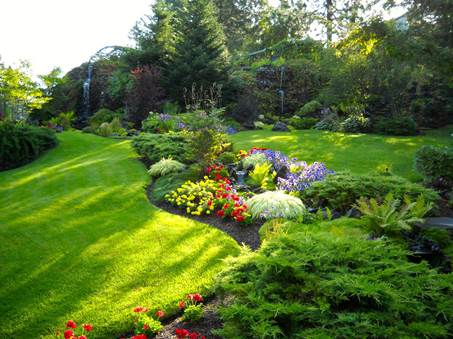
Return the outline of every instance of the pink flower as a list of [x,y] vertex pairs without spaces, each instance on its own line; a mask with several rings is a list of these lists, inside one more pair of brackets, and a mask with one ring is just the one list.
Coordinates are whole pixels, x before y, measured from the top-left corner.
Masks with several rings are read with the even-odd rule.
[[66,325],[67,328],[70,328],[75,329],[76,328],[76,324],[73,320],[69,320]]
[[159,318],[161,318],[165,316],[165,312],[161,310],[159,310],[154,314]]

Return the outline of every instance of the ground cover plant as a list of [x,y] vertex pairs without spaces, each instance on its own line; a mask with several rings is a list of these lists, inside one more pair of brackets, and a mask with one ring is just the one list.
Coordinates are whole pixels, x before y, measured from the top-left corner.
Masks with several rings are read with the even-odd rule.
[[214,228],[177,216],[169,214],[150,205],[143,188],[150,180],[146,169],[136,158],[128,140],[114,140],[78,132],[65,132],[59,135],[60,145],[28,166],[0,173],[0,259],[2,266],[0,273],[0,319],[2,323],[0,337],[11,338],[43,337],[53,338],[57,329],[63,329],[68,318],[93,324],[93,330],[89,337],[113,337],[131,330],[130,309],[136,305],[146,304],[152,312],[163,308],[169,313],[177,311],[177,302],[185,295],[194,291],[203,292],[212,282],[214,276],[223,265],[221,259],[239,250],[235,241]]
[[453,131],[453,127],[451,126],[442,129],[427,131],[425,135],[410,137],[392,137],[364,134],[348,134],[311,130],[297,131],[285,133],[266,130],[259,130],[243,132],[230,136],[236,150],[247,149],[258,146],[280,151],[291,157],[296,157],[307,162],[319,161],[325,163],[328,168],[337,171],[350,171],[354,174],[367,174],[377,171],[383,171],[387,169],[394,174],[408,178],[420,177],[413,168],[413,161],[416,150],[424,145],[446,146],[453,147],[453,142],[450,135]]
[[221,311],[224,327],[218,333],[225,338],[239,337],[244,338],[268,338],[289,337],[293,338],[322,337],[348,338],[353,337],[416,337],[423,336],[441,338],[452,332],[453,302],[453,275],[442,274],[428,267],[425,261],[417,264],[407,261],[408,252],[403,243],[382,238],[370,240],[362,228],[361,222],[353,219],[341,219],[331,222],[297,226],[291,231],[265,241],[261,249],[254,253],[246,251],[239,257],[230,261],[227,269],[219,276],[218,291],[232,298],[232,304]]

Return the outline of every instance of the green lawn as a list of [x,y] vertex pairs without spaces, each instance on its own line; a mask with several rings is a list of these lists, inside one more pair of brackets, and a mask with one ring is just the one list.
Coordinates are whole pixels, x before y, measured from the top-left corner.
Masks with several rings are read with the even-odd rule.
[[453,125],[442,129],[428,131],[426,135],[411,137],[398,137],[367,134],[355,134],[335,133],[324,131],[308,130],[289,132],[273,132],[269,130],[264,130],[241,132],[231,136],[235,149],[249,149],[254,146],[263,147],[279,150],[292,157],[297,157],[308,162],[319,161],[325,162],[329,168],[337,171],[349,170],[353,173],[362,174],[372,172],[380,168],[389,167],[394,174],[410,178],[414,178],[413,163],[415,151],[424,144],[453,146]]
[[199,291],[212,284],[213,277],[222,267],[221,258],[238,253],[238,247],[232,239],[215,229],[162,211],[150,205],[145,196],[144,187],[149,180],[143,164],[137,161],[128,141],[118,141],[75,132],[60,134],[60,145],[33,163],[18,169],[0,173],[0,338],[26,338],[51,337],[57,327],[63,327],[66,319],[93,323],[95,330],[91,338],[110,338],[131,328],[130,309],[138,304],[154,308],[176,306],[176,301],[187,293]]

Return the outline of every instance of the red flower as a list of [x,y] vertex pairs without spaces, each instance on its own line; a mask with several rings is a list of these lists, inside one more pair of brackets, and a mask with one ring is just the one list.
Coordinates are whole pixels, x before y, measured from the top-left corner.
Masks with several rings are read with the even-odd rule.
[[165,312],[161,310],[159,310],[155,313],[158,318],[161,318],[165,316]]
[[245,217],[240,215],[241,216],[237,216],[236,219],[237,222],[241,222],[245,221]]
[[94,327],[90,324],[83,324],[83,329],[88,332],[92,330],[93,328]]
[[197,332],[193,332],[189,335],[189,339],[198,339],[199,335]]
[[67,330],[65,331],[64,332],[64,337],[65,339],[69,339],[73,337],[74,336],[74,332],[71,330]]
[[178,305],[179,309],[181,310],[185,308],[185,302],[184,301],[180,301]]
[[143,306],[138,306],[136,307],[132,310],[136,313],[143,313],[148,312],[148,308],[142,307]]
[[215,173],[215,179],[218,181],[222,179],[222,177],[219,173]]
[[148,339],[146,335],[144,334],[137,334],[139,335],[132,336],[132,338],[130,339]]
[[175,333],[178,338],[185,338],[190,334],[188,330],[184,329],[177,329],[176,328]]
[[75,329],[76,328],[76,324],[73,320],[69,320],[66,325],[67,328],[70,328]]
[[210,207],[212,205],[212,201],[210,199],[207,203],[208,206]]
[[217,210],[217,216],[222,217],[226,214],[225,213],[223,210],[219,210],[218,212]]
[[149,330],[149,325],[145,323],[143,326],[143,330]]
[[211,167],[207,167],[206,170],[207,174],[210,174],[212,170],[212,168]]
[[86,339],[88,338],[84,335],[82,335],[77,338],[79,339]]
[[193,295],[193,300],[195,300],[197,302],[202,302],[203,300],[203,298],[201,294],[198,293]]
[[225,210],[229,208],[230,206],[227,202],[225,205],[224,203],[223,209],[225,209]]
[[228,196],[227,192],[226,194],[225,192],[223,195],[222,193],[222,198],[227,198]]

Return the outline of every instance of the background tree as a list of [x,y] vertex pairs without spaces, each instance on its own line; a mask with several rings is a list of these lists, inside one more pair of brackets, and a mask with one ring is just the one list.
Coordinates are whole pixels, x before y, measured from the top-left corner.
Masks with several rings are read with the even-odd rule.
[[181,7],[178,11],[177,32],[175,50],[175,55],[166,73],[167,77],[167,87],[174,100],[181,102],[184,88],[190,88],[194,83],[207,89],[213,83],[224,83],[227,79],[228,55],[225,43],[225,37],[221,26],[218,20],[216,8],[211,0],[182,0]]

